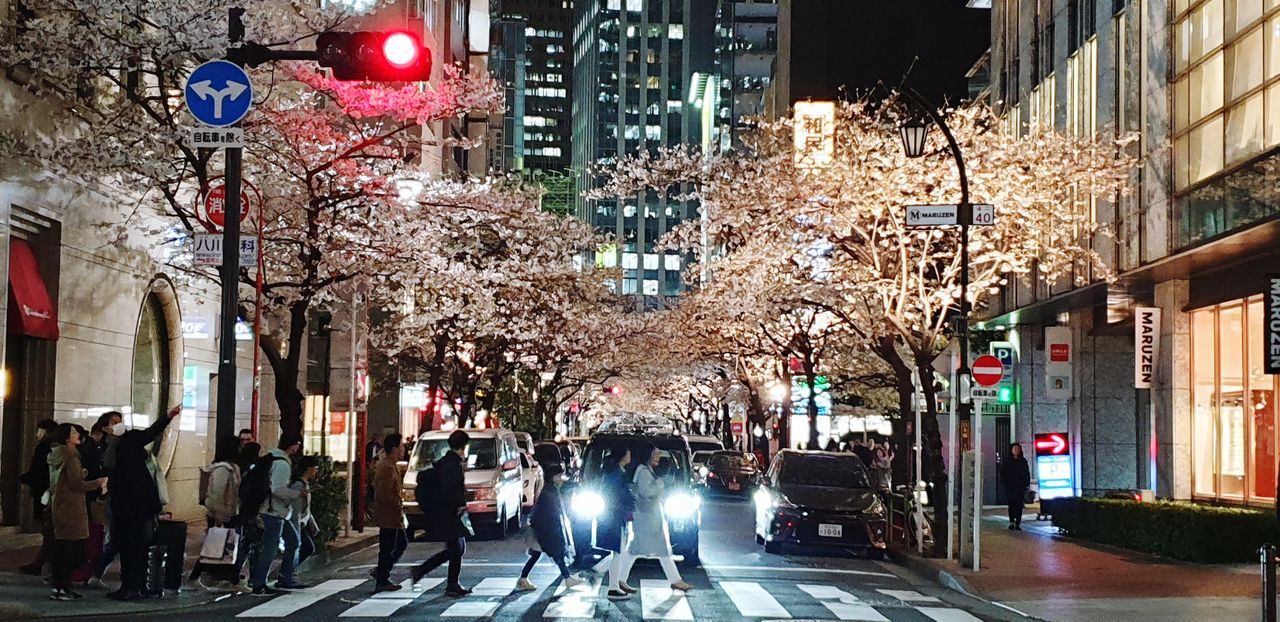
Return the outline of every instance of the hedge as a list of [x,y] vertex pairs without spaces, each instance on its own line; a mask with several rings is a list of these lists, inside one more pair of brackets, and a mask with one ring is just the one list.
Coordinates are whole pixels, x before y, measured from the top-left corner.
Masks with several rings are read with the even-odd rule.
[[1187,561],[1207,563],[1257,562],[1259,546],[1267,542],[1280,544],[1280,531],[1274,513],[1248,509],[1223,507],[1174,502],[1144,502],[1125,500],[1065,498],[1053,500],[1051,506],[1053,524],[1071,536],[1096,542]]

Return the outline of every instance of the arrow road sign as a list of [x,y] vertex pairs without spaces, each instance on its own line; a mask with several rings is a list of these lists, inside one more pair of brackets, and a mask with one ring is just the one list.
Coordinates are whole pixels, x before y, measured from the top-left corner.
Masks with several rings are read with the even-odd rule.
[[972,375],[974,380],[980,385],[987,387],[997,385],[1003,376],[1004,369],[1000,361],[996,357],[989,355],[984,355],[977,358],[972,365]]
[[233,125],[246,115],[252,104],[253,92],[249,77],[243,68],[231,62],[223,60],[213,60],[205,63],[196,68],[189,77],[184,92],[186,104],[192,115],[200,122],[210,126],[223,127]]
[[1064,433],[1043,433],[1035,435],[1034,445],[1037,455],[1051,454],[1052,455],[1059,455],[1068,453],[1069,449],[1068,444],[1068,436]]

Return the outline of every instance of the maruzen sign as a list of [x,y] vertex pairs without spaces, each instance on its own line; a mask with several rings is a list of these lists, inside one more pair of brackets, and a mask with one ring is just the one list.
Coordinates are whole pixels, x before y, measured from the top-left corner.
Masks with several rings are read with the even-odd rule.
[[1264,328],[1265,338],[1264,373],[1273,375],[1280,374],[1280,274],[1271,274],[1267,277],[1267,285],[1264,296]]
[[1161,311],[1160,307],[1136,307],[1135,312],[1135,389],[1151,389],[1159,352],[1159,338]]

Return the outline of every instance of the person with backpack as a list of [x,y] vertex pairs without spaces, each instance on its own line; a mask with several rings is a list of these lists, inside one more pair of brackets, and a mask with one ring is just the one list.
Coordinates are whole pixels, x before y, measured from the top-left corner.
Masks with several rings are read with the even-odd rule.
[[383,458],[376,463],[373,479],[374,495],[374,523],[379,529],[379,555],[375,575],[375,592],[386,592],[400,590],[401,586],[389,580],[391,570],[401,557],[407,547],[408,542],[405,530],[405,519],[401,494],[401,478],[396,464],[402,457],[401,435],[397,434],[387,434],[383,442]]
[[116,441],[108,446],[106,462],[110,476],[111,541],[120,558],[122,583],[118,590],[107,595],[110,599],[124,601],[140,599],[145,585],[147,548],[151,542],[158,526],[158,517],[163,509],[161,494],[151,467],[149,446],[158,439],[173,419],[181,413],[182,405],[176,405],[145,430],[130,429],[123,421],[107,428]]
[[49,488],[49,471],[48,458],[58,424],[53,419],[44,419],[37,424],[37,440],[28,470],[19,476],[20,482],[29,488],[33,502],[33,517],[35,522],[41,525],[41,544],[33,561],[19,568],[22,573],[30,575],[41,575],[45,562],[50,560],[51,550],[54,540],[52,524],[46,515],[46,505],[43,500]]
[[[239,446],[234,442],[229,441],[221,444],[216,453],[214,461],[204,470],[207,474],[199,501],[206,509],[206,528],[221,527],[233,527],[239,512],[239,492],[241,477],[239,468],[234,461],[239,451]],[[210,570],[225,570],[223,566],[207,567],[201,562],[197,560],[187,581],[197,581],[203,572]]]
[[[294,505],[303,492],[290,486],[292,469],[291,458],[301,453],[302,439],[298,433],[285,433],[276,448],[260,459],[241,482],[241,505],[257,509],[257,517],[262,526],[262,536],[257,558],[252,565],[250,584],[254,596],[273,596],[289,590],[303,589],[307,586],[297,582],[294,576],[299,545],[299,535],[290,520]],[[271,564],[282,540],[285,548],[277,582],[274,588],[267,585]]]
[[530,520],[531,531],[526,538],[529,557],[516,584],[516,590],[534,591],[538,587],[527,579],[535,565],[545,553],[556,565],[566,588],[572,588],[585,582],[581,577],[573,576],[569,571],[568,562],[572,557],[572,542],[567,525],[568,521],[560,491],[565,479],[563,463],[558,461],[541,463],[546,486],[535,502]]
[[465,553],[467,536],[472,535],[467,510],[465,483],[465,458],[470,438],[463,430],[456,430],[448,438],[448,451],[428,469],[419,473],[417,497],[428,522],[428,533],[443,540],[446,545],[445,549],[410,570],[412,583],[416,585],[424,576],[447,561],[449,565],[446,595],[454,598],[466,596],[472,592],[459,583],[462,559]]
[[100,489],[107,484],[106,478],[98,477],[88,480],[77,449],[81,441],[81,435],[73,424],[65,423],[56,428],[48,457],[50,490],[50,500],[47,510],[54,530],[55,540],[52,551],[53,572],[50,599],[57,601],[68,601],[80,598],[80,594],[71,590],[71,575],[83,562],[85,554],[85,543],[89,536],[89,521],[85,493]]

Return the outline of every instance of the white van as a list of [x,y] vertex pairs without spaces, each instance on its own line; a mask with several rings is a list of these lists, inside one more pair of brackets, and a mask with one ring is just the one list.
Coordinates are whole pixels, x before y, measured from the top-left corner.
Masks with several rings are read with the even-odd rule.
[[[464,429],[470,437],[467,454],[464,460],[466,467],[465,477],[467,509],[475,529],[490,529],[500,538],[505,538],[508,529],[519,529],[522,519],[522,482],[521,452],[513,432],[503,429]],[[453,431],[436,430],[425,433],[419,438],[412,451],[403,482],[403,498],[411,539],[415,530],[426,530],[428,525],[425,517],[418,507],[415,495],[418,473],[431,466],[448,451],[447,439]]]

